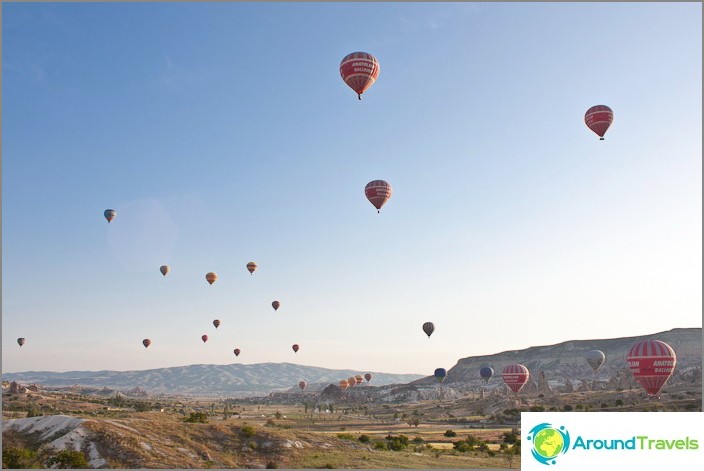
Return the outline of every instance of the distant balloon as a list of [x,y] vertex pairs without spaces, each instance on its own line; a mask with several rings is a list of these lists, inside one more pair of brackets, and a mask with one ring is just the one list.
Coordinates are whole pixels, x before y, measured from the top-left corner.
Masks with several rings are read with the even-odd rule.
[[247,263],[247,268],[251,275],[257,268],[257,264],[254,262],[251,262]]
[[445,369],[443,368],[437,368],[434,372],[434,376],[439,382],[443,382],[445,380],[447,373]]
[[165,276],[169,273],[170,269],[171,268],[167,265],[164,265],[160,267],[160,272],[161,272],[163,276]]
[[604,140],[604,135],[612,123],[614,115],[612,110],[608,106],[602,105],[597,105],[588,109],[584,117],[586,125],[595,133],[600,137],[600,140]]
[[643,387],[650,396],[658,396],[662,388],[674,371],[676,364],[676,354],[672,347],[666,343],[658,340],[649,340],[638,341],[632,347],[627,355],[628,367],[633,376]]
[[364,377],[360,374],[356,375],[355,376],[355,381],[357,385],[362,384],[364,380]]
[[201,337],[203,342],[207,342],[208,338],[208,336],[206,335],[202,335],[202,337]]
[[216,273],[212,272],[208,272],[205,277],[208,283],[211,285],[216,281],[218,277]]
[[306,381],[303,381],[303,380],[299,382],[299,386],[301,390],[304,390],[307,385]]
[[339,382],[339,386],[342,390],[346,390],[347,389],[349,385],[347,381],[348,380],[342,380]]
[[234,349],[234,352],[235,356],[239,356],[239,355],[241,351],[239,348],[235,348],[237,349]]
[[494,371],[491,367],[485,366],[484,366],[480,368],[480,377],[485,380],[487,384],[495,372]]
[[221,323],[220,320],[216,319],[214,320],[213,321],[213,325],[214,325],[216,329],[220,326]]
[[25,338],[19,338],[18,337],[17,342],[21,348],[24,344],[25,344],[26,340]]
[[605,355],[602,351],[598,350],[592,350],[585,353],[585,358],[590,367],[596,372],[602,365],[605,360]]
[[347,380],[349,387],[353,387],[357,385],[356,380],[354,376],[352,376],[347,379]]
[[116,218],[117,213],[115,210],[111,209],[108,209],[104,211],[104,217],[107,219],[108,223],[109,223]]
[[518,364],[511,364],[513,365],[508,365],[503,369],[502,376],[504,381],[507,385],[514,393],[518,393],[527,382],[529,378],[529,370],[524,365]]
[[434,331],[435,328],[433,323],[431,322],[427,322],[423,324],[422,328],[426,335],[427,335],[429,339],[430,337]]
[[380,212],[380,210],[390,198],[392,194],[392,187],[388,182],[381,180],[375,180],[368,183],[365,187],[365,195],[372,205]]
[[272,304],[272,306],[276,312],[280,306],[282,304],[278,301],[273,301]]
[[368,383],[372,378],[372,375],[369,373],[368,373],[364,375],[364,377]]
[[378,77],[380,69],[379,61],[371,54],[364,52],[354,52],[344,57],[341,62],[340,67],[340,74],[345,83],[358,94],[358,99],[361,100],[361,96],[365,91],[371,87]]
[[145,348],[149,347],[151,344],[151,340],[149,339],[144,339],[142,342]]
[[293,344],[292,347],[293,350],[296,354],[296,352],[299,351],[299,347],[300,348],[298,344]]

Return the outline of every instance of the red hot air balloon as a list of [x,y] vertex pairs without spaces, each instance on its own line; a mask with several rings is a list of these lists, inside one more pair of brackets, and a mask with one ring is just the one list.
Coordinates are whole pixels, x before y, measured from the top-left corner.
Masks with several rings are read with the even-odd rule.
[[208,338],[208,336],[206,335],[202,335],[202,340],[204,343],[207,342]]
[[529,370],[524,365],[518,364],[507,365],[503,370],[502,375],[504,381],[507,385],[514,393],[518,393],[527,382],[529,378]]
[[358,94],[358,99],[361,100],[361,96],[365,91],[371,87],[378,77],[380,69],[379,61],[371,54],[364,52],[354,52],[344,57],[340,64],[340,74],[345,83]]
[[658,396],[660,391],[674,371],[676,364],[676,355],[671,346],[664,342],[657,340],[644,340],[638,342],[632,346],[627,356],[628,367],[633,376],[643,387],[650,396]]
[[239,348],[235,348],[237,349],[234,349],[234,352],[235,356],[239,356],[239,355],[241,351]]
[[149,347],[151,344],[151,340],[149,339],[144,339],[142,342],[145,348]]
[[280,306],[282,304],[278,301],[273,301],[272,304],[272,306],[276,312]]
[[301,390],[304,390],[307,385],[306,381],[303,381],[303,380],[299,382],[299,386]]
[[295,354],[299,349],[300,348],[298,344],[294,344],[293,346],[292,344],[292,348],[294,352]]
[[364,375],[364,377],[368,383],[372,378],[372,375],[369,373],[368,373]]
[[25,338],[19,338],[18,337],[17,342],[21,348],[25,343],[26,342]]
[[249,262],[246,266],[251,275],[257,268],[257,264],[254,262]]
[[160,267],[160,272],[161,272],[163,276],[165,276],[169,273],[170,269],[171,268],[167,265],[164,265]]
[[216,281],[218,277],[216,273],[212,272],[208,272],[205,277],[208,283],[211,285]]
[[392,187],[388,182],[381,180],[375,180],[368,183],[365,187],[365,195],[372,205],[380,212],[380,210],[390,198],[392,194]]
[[347,380],[341,380],[339,383],[339,385],[340,389],[345,390],[347,389],[349,385]]
[[585,123],[590,129],[600,137],[600,140],[604,140],[604,135],[612,123],[613,121],[613,112],[608,106],[602,105],[597,105],[588,109],[585,115]]
[[220,320],[216,319],[214,320],[213,321],[213,325],[214,325],[216,329],[220,326],[221,323]]

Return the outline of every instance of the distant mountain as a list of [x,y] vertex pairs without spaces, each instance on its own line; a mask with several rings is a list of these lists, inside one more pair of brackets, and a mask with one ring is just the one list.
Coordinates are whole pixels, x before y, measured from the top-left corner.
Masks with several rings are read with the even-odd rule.
[[[76,385],[100,388],[105,387],[124,391],[138,387],[152,394],[167,393],[165,394],[236,396],[259,394],[289,390],[303,380],[308,382],[307,391],[320,390],[331,383],[337,384],[341,380],[360,374],[364,374],[369,371],[337,370],[284,363],[265,363],[249,365],[236,364],[224,365],[196,365],[136,371],[106,371],[36,372],[2,373],[3,381],[15,381],[22,384],[39,384],[47,387]],[[378,372],[370,372],[373,376],[371,384],[378,386],[411,382],[423,376],[415,374],[393,374]]]

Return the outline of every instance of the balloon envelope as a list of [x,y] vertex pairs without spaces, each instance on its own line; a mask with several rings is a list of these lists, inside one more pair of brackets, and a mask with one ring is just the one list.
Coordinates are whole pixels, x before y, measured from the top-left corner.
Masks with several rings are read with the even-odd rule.
[[216,319],[214,320],[213,321],[213,325],[216,327],[214,328],[218,328],[221,323],[220,320]]
[[257,264],[254,262],[251,262],[247,263],[247,268],[251,275],[257,268]]
[[347,380],[341,380],[339,383],[339,387],[343,390],[347,389],[349,385],[348,384]]
[[604,135],[612,123],[613,121],[613,112],[607,105],[597,105],[588,109],[584,117],[586,125],[595,133],[600,137],[600,140],[604,140]]
[[601,367],[605,360],[605,355],[602,351],[598,350],[591,350],[586,353],[585,356],[586,361],[589,365],[595,372]]
[[167,265],[164,265],[160,267],[160,272],[161,272],[163,276],[165,276],[169,273],[170,269],[171,268]]
[[368,383],[372,378],[372,375],[369,373],[368,373],[364,375],[364,377]]
[[480,368],[480,377],[485,380],[486,384],[490,380],[494,373],[494,371],[491,367],[485,366],[484,366]]
[[21,348],[25,343],[26,342],[25,338],[19,338],[18,337],[17,342]]
[[144,339],[142,342],[145,348],[149,347],[151,344],[151,340],[149,339]]
[[365,195],[371,204],[380,212],[380,210],[390,198],[392,194],[392,187],[388,182],[381,180],[375,180],[368,183],[365,187]]
[[426,335],[430,338],[431,334],[433,333],[435,328],[433,323],[431,322],[427,322],[423,324],[422,328]]
[[307,385],[308,384],[304,381],[300,381],[299,384],[299,386],[301,390],[305,389],[305,388]]
[[117,213],[115,210],[111,209],[106,209],[104,212],[104,216],[108,222],[109,223],[116,218]]
[[524,365],[518,364],[511,364],[513,365],[508,365],[503,369],[502,376],[504,381],[513,392],[518,393],[529,379],[529,370]]
[[345,83],[358,94],[358,97],[361,101],[361,96],[365,91],[371,87],[378,77],[380,69],[378,60],[371,54],[364,52],[354,52],[344,57],[340,64],[340,74]]
[[234,349],[234,352],[235,356],[239,356],[239,355],[241,351],[239,348],[235,348],[237,349]]
[[446,370],[443,368],[437,368],[434,372],[434,376],[438,381],[443,382],[447,374]]
[[205,277],[208,283],[211,285],[216,281],[218,277],[216,273],[212,272],[208,272]]
[[356,381],[355,377],[352,376],[347,379],[348,385],[349,387],[353,387],[357,384]]
[[360,384],[363,383],[364,379],[364,378],[360,373],[359,375],[355,375],[355,380],[356,384]]
[[276,312],[280,306],[282,304],[278,301],[273,301],[272,304],[272,306]]
[[638,342],[632,346],[627,356],[628,367],[633,376],[643,387],[650,396],[657,396],[666,382],[673,373],[676,366],[676,355],[671,346],[664,342],[657,340],[644,340]]
[[297,352],[299,349],[300,348],[298,344],[294,344],[293,346],[292,344],[292,348],[294,352]]
[[207,342],[208,338],[208,336],[206,335],[202,335],[202,337],[201,338],[203,342]]

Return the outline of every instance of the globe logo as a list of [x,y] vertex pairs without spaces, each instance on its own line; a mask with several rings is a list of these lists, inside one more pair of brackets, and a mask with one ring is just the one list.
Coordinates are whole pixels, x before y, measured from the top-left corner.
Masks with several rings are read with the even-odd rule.
[[564,426],[555,429],[550,423],[541,423],[530,430],[526,440],[532,441],[532,456],[539,462],[546,465],[556,464],[556,459],[558,455],[566,453],[569,449],[570,441],[570,437]]

